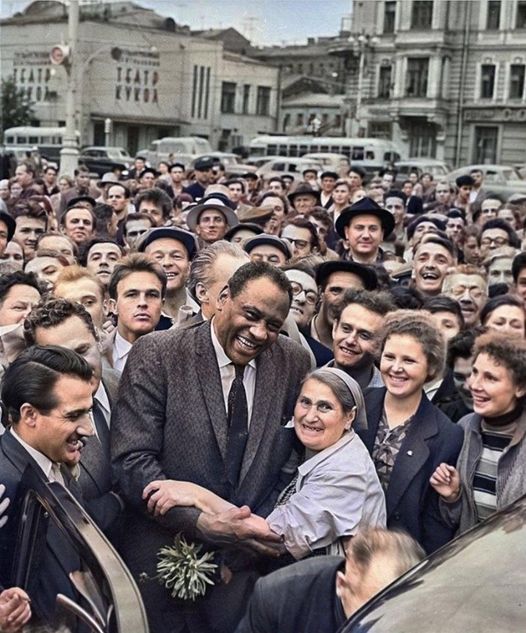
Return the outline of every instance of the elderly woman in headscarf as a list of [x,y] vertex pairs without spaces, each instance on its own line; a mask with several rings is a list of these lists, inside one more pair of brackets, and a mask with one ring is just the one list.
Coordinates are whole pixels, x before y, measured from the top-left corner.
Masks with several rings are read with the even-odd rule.
[[[385,498],[373,463],[364,445],[352,427],[365,429],[367,425],[363,395],[357,383],[344,372],[335,368],[324,368],[313,371],[305,378],[295,407],[293,419],[287,425],[293,428],[302,445],[303,459],[291,481],[279,495],[275,508],[267,518],[252,515],[245,520],[281,536],[284,548],[296,560],[314,553],[341,553],[346,539],[350,538],[362,527],[384,527],[386,519]],[[151,482],[144,490],[144,498],[152,515],[162,515],[175,506],[194,506],[207,513],[221,513],[233,507],[231,503],[196,485],[188,482],[166,480]]]

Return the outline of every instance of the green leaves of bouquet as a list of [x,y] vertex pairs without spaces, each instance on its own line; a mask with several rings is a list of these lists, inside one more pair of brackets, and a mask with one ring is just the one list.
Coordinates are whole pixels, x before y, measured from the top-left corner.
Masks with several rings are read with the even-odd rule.
[[[174,544],[170,546],[163,546],[158,553],[158,560],[156,568],[157,573],[155,578],[169,590],[173,598],[195,601],[197,597],[204,595],[209,585],[215,584],[212,578],[218,566],[213,562],[214,552],[206,552],[201,554],[202,546],[194,543],[188,543],[181,534],[177,534],[174,539]],[[145,573],[140,579],[147,579]]]

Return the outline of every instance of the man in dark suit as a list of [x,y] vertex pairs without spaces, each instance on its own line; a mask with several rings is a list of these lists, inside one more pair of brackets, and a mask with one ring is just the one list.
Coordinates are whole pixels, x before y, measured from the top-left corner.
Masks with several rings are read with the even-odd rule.
[[80,303],[73,303],[65,299],[52,299],[37,307],[30,313],[24,324],[24,335],[28,345],[59,345],[76,352],[86,360],[93,372],[92,378],[93,410],[90,415],[95,431],[94,436],[87,439],[80,461],[80,474],[79,481],[86,507],[98,524],[110,529],[122,511],[122,503],[112,490],[111,482],[110,437],[109,425],[112,407],[116,401],[120,373],[111,369],[102,369],[102,359],[93,322],[87,310]]
[[245,616],[235,633],[336,633],[348,618],[372,597],[421,560],[425,553],[409,535],[378,529],[364,529],[351,539],[346,552],[346,558],[335,556],[314,557],[305,559],[262,578],[257,582]]
[[[6,488],[6,495],[12,500],[16,500],[21,478],[30,465],[44,481],[67,487],[81,503],[82,495],[68,467],[78,461],[84,438],[93,433],[89,412],[92,406],[91,369],[85,360],[69,350],[57,347],[33,347],[20,355],[7,369],[3,381],[1,395],[11,426],[0,438],[0,479]],[[80,568],[80,560],[66,536],[51,522],[48,527],[45,552],[35,553],[42,556],[41,563],[30,577],[31,596],[34,612],[48,622],[54,618],[56,596],[59,592],[79,601],[69,579],[69,573]],[[17,503],[12,502],[7,511],[7,523],[0,531],[0,585],[9,587],[14,583],[11,566],[14,548],[20,526],[16,518]]]
[[[119,488],[129,507],[129,528],[123,538],[122,555],[136,577],[144,572],[153,577],[159,548],[170,543],[177,532],[208,544],[225,560],[226,552],[219,549],[229,545],[237,556],[241,553],[240,545],[266,551],[271,550],[267,537],[250,529],[245,522],[250,510],[265,517],[273,507],[282,469],[290,456],[295,437],[283,425],[292,413],[301,380],[309,369],[309,356],[303,349],[278,333],[291,305],[291,287],[283,272],[268,264],[249,262],[237,270],[221,293],[213,320],[189,329],[154,333],[141,338],[132,350],[121,380],[119,398],[112,421],[112,457]],[[232,575],[229,583],[220,581],[193,605],[177,603],[155,580],[141,585],[152,631],[157,633],[201,630],[222,632],[232,631],[241,617],[255,578],[253,561],[239,556],[235,566],[227,559]],[[194,508],[173,508],[163,516],[154,518],[148,514],[143,492],[146,484],[165,479],[179,479],[198,483],[240,507],[219,515],[204,514]]]

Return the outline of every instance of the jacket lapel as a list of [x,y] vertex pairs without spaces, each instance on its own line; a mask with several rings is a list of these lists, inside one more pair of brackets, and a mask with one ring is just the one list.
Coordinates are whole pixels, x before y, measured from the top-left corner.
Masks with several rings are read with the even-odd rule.
[[209,321],[206,325],[198,326],[195,330],[195,342],[199,365],[196,371],[208,413],[209,419],[212,425],[218,446],[223,460],[226,458],[228,424],[218,364],[214,350],[210,333],[211,325]]
[[394,510],[413,479],[424,466],[429,456],[428,438],[436,435],[438,431],[433,408],[427,397],[423,394],[422,399],[412,422],[403,441],[394,465],[386,495],[387,517]]

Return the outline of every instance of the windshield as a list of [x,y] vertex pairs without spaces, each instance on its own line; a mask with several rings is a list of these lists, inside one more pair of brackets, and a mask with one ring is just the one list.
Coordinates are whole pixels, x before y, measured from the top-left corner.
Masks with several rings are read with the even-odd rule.
[[495,516],[475,530],[456,540],[410,572],[368,607],[343,630],[347,633],[512,633],[526,630],[526,614],[524,604],[526,592],[526,576],[524,572],[526,561],[526,497],[509,509]]

